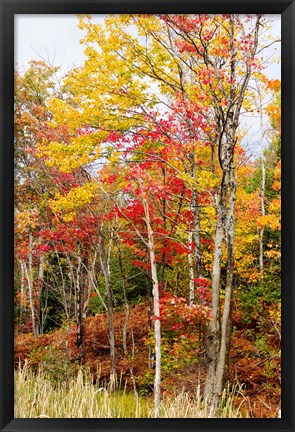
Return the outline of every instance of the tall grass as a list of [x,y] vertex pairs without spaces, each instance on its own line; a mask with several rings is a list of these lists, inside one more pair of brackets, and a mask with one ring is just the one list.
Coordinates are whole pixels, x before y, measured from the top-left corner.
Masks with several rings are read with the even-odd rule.
[[[81,370],[76,377],[66,382],[53,383],[41,369],[36,373],[31,372],[30,367],[26,366],[15,371],[15,418],[150,418],[154,416],[152,398],[139,397],[135,398],[133,393],[119,390],[112,394],[105,388],[100,388],[92,382],[90,375]],[[179,395],[165,397],[161,403],[160,416],[164,418],[208,418],[208,408],[199,391],[193,395],[183,391]],[[241,406],[234,408],[234,396],[225,390],[222,398],[219,411],[219,418],[226,418],[242,417]]]

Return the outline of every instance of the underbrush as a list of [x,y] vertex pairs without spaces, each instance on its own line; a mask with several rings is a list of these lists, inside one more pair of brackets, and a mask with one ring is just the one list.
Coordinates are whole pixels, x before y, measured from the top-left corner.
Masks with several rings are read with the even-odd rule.
[[[103,389],[91,396],[91,391],[107,386],[110,373],[110,353],[108,345],[108,318],[106,313],[87,319],[85,325],[85,356],[82,370],[77,361],[75,325],[69,328],[63,327],[50,333],[35,337],[31,334],[18,334],[15,339],[15,367],[17,371],[27,363],[26,369],[37,374],[36,378],[44,379],[50,391],[55,392],[58,386],[70,399],[69,387],[75,388],[79,375],[83,375],[83,383],[88,383],[81,396],[89,397],[95,411],[86,416],[102,417],[107,416],[110,408],[101,412],[96,405],[101,404]],[[262,418],[277,417],[281,398],[280,365],[280,340],[274,331],[270,332],[267,328],[258,328],[255,320],[247,325],[243,322],[242,315],[234,311],[230,361],[229,380],[232,387],[225,397],[221,415],[231,417],[237,414],[225,414],[225,406],[233,400],[235,409],[241,417]],[[146,305],[138,305],[130,309],[129,328],[127,335],[127,355],[122,348],[122,331],[125,321],[125,312],[118,311],[114,315],[117,381],[118,385],[116,394],[102,400],[106,403],[115,403],[115,407],[109,416],[126,416],[151,417],[153,408],[152,398],[154,371],[148,361],[148,350],[151,339],[148,332],[148,314]],[[177,345],[169,340],[163,334],[162,345],[162,390],[163,396],[162,415],[169,417],[206,417],[206,408],[201,397],[196,394],[199,387],[203,388],[205,381],[205,359],[186,350],[186,339],[181,339]],[[19,398],[21,407],[22,403],[29,405],[35,401],[26,393]],[[133,377],[139,394],[139,403],[134,408]],[[32,416],[42,415],[49,410],[41,405],[37,415],[34,409]],[[29,417],[30,410],[25,406],[20,416]],[[233,384],[237,382],[243,384],[243,392]],[[54,412],[60,407],[52,408],[53,414],[45,415],[59,417]],[[58,401],[62,399],[57,394],[51,397]],[[42,384],[37,391],[42,395]],[[118,406],[120,410],[118,415],[114,411]],[[128,412],[121,411],[131,405]],[[78,416],[71,411],[69,416]],[[31,387],[31,392],[35,391],[35,387]]]
[[[34,373],[27,364],[15,370],[15,418],[150,418],[154,417],[152,397],[138,396],[123,388],[119,389],[114,393],[110,393],[107,388],[94,384],[90,374],[86,370],[80,369],[76,377],[64,382],[52,382],[46,373],[40,369]],[[206,402],[202,398],[198,390],[193,394],[183,391],[178,394],[163,396],[160,411],[160,417],[167,418],[208,418],[209,409]],[[221,402],[219,412],[219,418],[248,417],[247,413],[243,406],[247,398],[242,398],[241,402],[236,403],[241,394],[240,388],[236,387],[230,391],[224,391]]]

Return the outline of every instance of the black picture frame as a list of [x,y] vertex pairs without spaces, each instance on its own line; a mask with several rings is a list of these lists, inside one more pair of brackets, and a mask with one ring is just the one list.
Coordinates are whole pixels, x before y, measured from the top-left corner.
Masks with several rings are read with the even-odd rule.
[[[182,430],[191,431],[217,431],[221,432],[238,431],[295,431],[294,368],[294,336],[294,313],[295,309],[294,296],[294,188],[295,182],[294,169],[295,165],[294,108],[295,95],[294,88],[295,65],[294,46],[295,6],[294,1],[278,0],[250,0],[238,2],[234,0],[221,1],[213,0],[183,0],[129,0],[125,2],[110,0],[88,0],[84,2],[77,0],[20,0],[14,1],[0,0],[1,8],[1,143],[0,216],[1,224],[0,239],[1,243],[0,280],[0,421],[0,430],[4,432],[20,431],[25,432],[61,431],[66,432],[81,431],[137,431],[165,431],[174,432]],[[14,364],[13,360],[14,348],[13,338],[14,334],[13,319],[14,310],[13,297],[13,217],[14,213],[13,174],[13,97],[14,85],[13,81],[14,63],[14,14],[135,13],[206,13],[258,13],[281,14],[282,22],[282,183],[282,323],[283,327],[282,348],[282,417],[277,419],[42,419],[14,419],[14,381],[13,376]]]

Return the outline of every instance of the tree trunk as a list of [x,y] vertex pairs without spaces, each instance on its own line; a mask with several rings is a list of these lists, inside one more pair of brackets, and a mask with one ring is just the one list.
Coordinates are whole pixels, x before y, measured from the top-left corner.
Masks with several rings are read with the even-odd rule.
[[[166,254],[165,250],[167,243],[166,239],[163,239],[163,249],[160,267],[159,276],[159,280],[163,285],[165,277],[166,259]],[[167,226],[166,207],[166,199],[165,196],[162,200],[162,208],[163,226],[166,233]],[[162,168],[163,180],[163,184],[165,187],[166,183],[166,173],[164,165]]]
[[39,325],[39,330],[40,334],[43,334],[43,318],[41,318],[42,311],[41,307],[42,295],[43,286],[44,278],[44,263],[45,259],[44,255],[41,255],[40,258],[39,266],[38,281],[38,291],[37,296],[36,313]]
[[[194,302],[195,295],[195,291],[194,272],[194,266],[193,257],[192,253],[188,253],[188,257],[189,277],[189,305],[192,306]],[[188,243],[191,244],[192,244],[192,239],[193,235],[191,231],[190,230],[188,237]]]
[[33,235],[30,231],[29,236],[29,250],[28,265],[28,269],[26,266],[26,275],[28,284],[29,294],[29,298],[31,314],[32,326],[32,331],[34,336],[37,337],[39,332],[38,331],[38,322],[37,322],[35,306],[34,301],[33,275]]
[[154,390],[154,416],[159,418],[159,412],[161,392],[161,327],[160,318],[159,295],[159,286],[158,279],[154,246],[154,240],[153,231],[151,225],[148,204],[144,198],[143,202],[145,213],[145,220],[147,228],[148,238],[148,247],[150,260],[153,291],[154,319],[155,352],[155,367]]
[[205,330],[205,341],[206,361],[207,367],[204,394],[209,400],[214,393],[215,387],[216,373],[218,356],[220,344],[220,319],[219,315],[220,313],[219,308],[220,296],[219,292],[220,288],[221,264],[222,254],[222,245],[224,236],[221,209],[219,209],[217,223],[215,239],[215,244],[212,277],[212,297],[211,301],[212,313],[212,319],[208,324]]
[[110,367],[110,392],[114,391],[116,379],[116,374],[115,343],[114,329],[113,316],[113,293],[111,288],[110,279],[109,267],[105,249],[105,242],[103,233],[100,226],[99,226],[98,230],[100,239],[99,244],[99,250],[100,260],[105,282],[107,297],[107,304],[109,323],[109,332],[110,354],[110,358],[111,362]]
[[199,278],[202,276],[202,256],[201,252],[200,231],[200,219],[198,203],[198,194],[196,190],[192,190],[192,206],[194,218],[194,229],[193,233],[194,249],[195,263],[196,273],[196,277]]
[[[212,278],[212,302],[211,300],[213,318],[207,326],[205,338],[207,370],[204,392],[211,404],[210,417],[215,415],[218,402],[221,396],[222,388],[226,371],[225,359],[227,358],[227,351],[229,344],[227,343],[228,329],[228,325],[230,317],[230,312],[234,258],[234,253],[233,249],[234,241],[234,218],[235,196],[235,184],[233,154],[231,148],[228,144],[228,148],[224,150],[222,167],[223,173],[220,190],[220,199],[217,208],[217,220]],[[227,250],[228,254],[227,272],[224,305],[222,323],[220,323],[220,295],[222,248],[224,237],[226,237]],[[227,207],[228,189],[230,189],[229,204],[229,210]]]
[[152,275],[153,289],[154,311],[155,321],[154,320],[155,343],[155,368],[154,391],[154,401],[155,417],[159,416],[160,395],[161,375],[161,327],[160,320],[159,297],[159,289],[156,268],[155,253],[154,255],[153,245],[151,245],[150,252],[151,271]]
[[[146,273],[147,298],[148,306],[148,334],[151,334],[152,325],[151,321],[153,305],[152,304],[152,295],[150,281],[150,275]],[[151,344],[148,344],[148,369],[150,369],[154,367],[153,360],[153,352]]]
[[20,307],[20,322],[22,323],[23,314],[25,307],[24,308],[25,292],[25,265],[23,260],[20,260],[21,281],[21,288]]
[[[262,173],[261,186],[261,215],[264,216],[265,214],[265,163],[264,165],[265,160],[263,150],[262,137],[263,139],[263,133],[262,133],[261,142],[261,169]],[[263,244],[264,228],[262,227],[259,231],[259,265],[261,278],[263,278],[264,262],[264,256],[263,258],[264,253]],[[260,127],[262,132],[263,132],[262,107],[260,103]]]
[[76,324],[77,328],[76,333],[76,345],[78,349],[78,360],[80,365],[83,364],[84,358],[84,347],[85,333],[83,315],[83,301],[84,295],[83,295],[85,279],[83,276],[84,274],[83,264],[81,259],[79,255],[79,261],[77,269],[76,297]]
[[216,377],[215,394],[220,395],[225,384],[226,378],[228,374],[229,365],[228,361],[229,357],[230,341],[231,328],[230,330],[231,317],[232,291],[234,264],[234,228],[235,222],[234,213],[236,197],[236,185],[234,167],[234,163],[232,159],[230,166],[229,197],[229,206],[226,227],[227,264],[227,269],[225,291],[222,320],[221,324],[220,347],[216,372]]
[[123,264],[121,246],[121,242],[118,233],[118,242],[117,240],[118,248],[118,258],[121,275],[123,286],[123,294],[125,306],[125,323],[124,323],[122,335],[123,339],[123,348],[125,356],[129,355],[128,354],[127,347],[127,330],[129,321],[130,313],[130,308],[127,295],[127,286],[125,274],[123,266]]
[[[194,254],[195,262],[195,273],[197,278],[200,278],[202,275],[202,255],[201,251],[200,232],[200,218],[199,209],[198,196],[198,192],[194,187],[192,190],[192,194],[191,209],[193,213],[194,227],[193,230]],[[192,179],[196,180],[197,175],[196,170],[195,153],[190,153],[189,157],[191,173]]]

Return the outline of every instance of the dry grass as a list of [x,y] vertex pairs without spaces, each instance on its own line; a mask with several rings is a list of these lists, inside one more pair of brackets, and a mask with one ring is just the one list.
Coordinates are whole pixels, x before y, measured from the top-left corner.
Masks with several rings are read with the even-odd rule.
[[[58,383],[51,382],[41,369],[35,375],[27,365],[15,371],[15,418],[153,418],[153,402],[152,398],[139,397],[137,400],[132,392],[118,391],[111,395],[106,388],[100,388],[92,383],[91,378],[87,372],[79,371],[78,376],[66,382]],[[184,391],[173,397],[165,397],[161,403],[160,416],[164,418],[208,418],[208,408],[206,402],[202,398],[198,390],[194,396]],[[234,407],[234,397],[225,391],[223,395],[219,411],[219,418],[227,418],[242,417],[241,409],[242,402],[238,408]],[[235,389],[236,394],[240,389]]]

